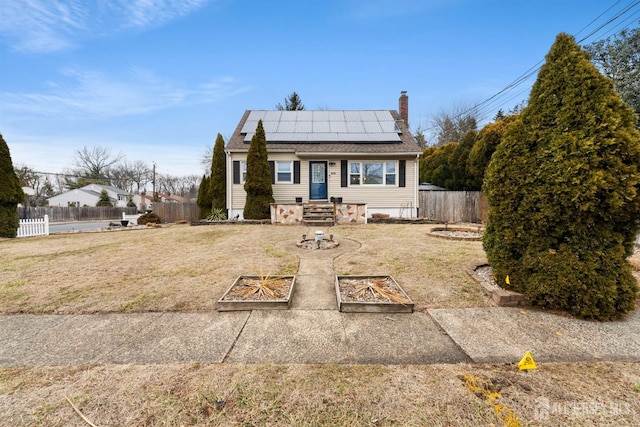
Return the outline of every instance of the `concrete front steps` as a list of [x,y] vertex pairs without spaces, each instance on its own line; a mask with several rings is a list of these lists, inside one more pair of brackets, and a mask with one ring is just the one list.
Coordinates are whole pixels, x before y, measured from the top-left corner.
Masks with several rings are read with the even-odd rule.
[[323,226],[334,226],[334,205],[327,203],[308,203],[303,206],[303,217],[302,221],[304,225]]

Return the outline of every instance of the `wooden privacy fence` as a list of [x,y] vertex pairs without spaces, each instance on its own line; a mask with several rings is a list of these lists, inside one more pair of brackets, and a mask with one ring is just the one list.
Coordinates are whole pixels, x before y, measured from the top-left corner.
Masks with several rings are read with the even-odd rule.
[[173,223],[179,221],[186,221],[190,223],[199,219],[198,214],[198,208],[196,202],[174,203],[153,202],[153,210],[160,218],[161,222],[166,223]]
[[19,217],[23,219],[42,218],[47,214],[50,222],[82,221],[105,220],[120,220],[124,211],[125,214],[135,214],[138,210],[134,207],[98,207],[94,206],[92,207],[19,207],[18,210]]
[[487,218],[487,202],[485,197],[480,191],[425,191],[419,191],[419,217],[445,222],[483,223]]
[[45,214],[43,218],[37,219],[20,219],[16,237],[31,237],[36,236],[49,235],[49,217]]

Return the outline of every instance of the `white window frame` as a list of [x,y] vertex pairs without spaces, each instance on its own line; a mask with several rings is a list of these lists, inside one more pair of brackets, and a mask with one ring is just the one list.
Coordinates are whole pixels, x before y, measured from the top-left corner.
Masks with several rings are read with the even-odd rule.
[[[293,176],[294,174],[293,169],[294,169],[293,165],[293,161],[275,161],[275,184],[293,184]],[[289,174],[289,180],[280,179],[280,175],[281,173],[285,174]],[[284,166],[286,165],[288,166],[288,170],[280,171],[280,166]]]
[[[379,161],[369,160],[364,160],[362,161],[349,161],[349,186],[358,187],[398,187],[398,161],[387,161],[383,160]],[[365,164],[382,164],[381,179],[381,183],[372,184],[370,183],[366,183],[366,177],[363,172],[366,169]],[[391,177],[393,177],[393,183],[389,183]],[[389,167],[393,164],[393,168]]]
[[244,183],[247,179],[247,161],[245,160],[240,160],[240,184],[244,184]]

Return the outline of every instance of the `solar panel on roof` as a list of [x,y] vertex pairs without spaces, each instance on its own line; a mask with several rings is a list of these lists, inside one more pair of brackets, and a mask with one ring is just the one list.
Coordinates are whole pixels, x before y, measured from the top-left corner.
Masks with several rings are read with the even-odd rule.
[[344,115],[345,119],[347,122],[352,121],[362,121],[361,119],[360,112],[358,111],[344,111]]
[[244,133],[255,132],[255,129],[256,131],[258,121],[248,121],[250,120],[246,121],[242,128],[241,133]]
[[369,121],[377,121],[378,119],[374,111],[360,111],[361,120],[364,122]]
[[313,127],[312,129],[313,133],[326,133],[331,132],[330,126],[330,122],[320,121],[315,121],[317,122],[313,122]]
[[258,120],[262,120],[268,142],[343,142],[396,142],[401,141],[399,136],[400,128],[390,112],[381,110],[351,111],[330,111],[326,110],[310,111],[273,111],[257,110],[250,112],[241,132],[246,134],[245,141],[249,141],[255,132]]
[[381,127],[383,133],[396,133],[400,131],[395,122],[396,121],[380,121],[379,123]]
[[331,121],[333,122],[328,122],[329,124],[330,132],[345,133],[347,132],[347,126],[346,122]]
[[249,120],[255,121],[257,122],[259,120],[264,119],[266,112],[267,111],[261,110],[254,110],[256,111],[251,111],[249,116],[248,119]]
[[396,133],[368,133],[367,136],[368,136],[368,140],[374,142],[395,141],[400,141],[400,136]]
[[307,111],[303,110],[297,112],[297,120],[306,121],[312,121],[313,119],[313,112],[311,111]]
[[296,121],[280,121],[276,132],[279,133],[288,133],[295,132]]
[[352,133],[364,133],[365,131],[363,123],[361,122],[353,121],[355,122],[346,122],[347,130],[347,132]]
[[313,123],[314,122],[308,121],[299,121],[295,122],[295,132],[298,133],[308,133],[313,131],[312,127]]
[[319,111],[312,111],[313,121],[328,121],[329,116],[329,112],[324,110],[317,110]]
[[340,141],[339,136],[337,133],[332,133],[329,132],[325,133],[312,133],[308,134],[308,141],[323,142],[338,142]]
[[282,114],[282,111],[278,111],[266,111],[264,119],[264,121],[279,121]]
[[345,121],[344,111],[328,111],[328,120],[331,121]]
[[273,133],[277,132],[277,130],[279,122],[275,121],[263,121],[263,126],[265,133]]
[[367,133],[379,133],[383,132],[381,127],[377,121],[364,121],[363,124],[364,128]]
[[394,121],[394,119],[390,112],[385,110],[384,111],[376,110],[374,112],[377,118],[377,120],[381,122],[386,121]]

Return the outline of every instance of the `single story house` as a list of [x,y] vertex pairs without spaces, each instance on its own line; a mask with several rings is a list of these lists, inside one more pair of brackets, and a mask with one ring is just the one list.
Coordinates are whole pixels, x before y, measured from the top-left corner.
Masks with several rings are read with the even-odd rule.
[[[249,110],[244,113],[225,149],[227,156],[227,203],[230,217],[242,218],[246,195],[244,189],[247,153],[259,120],[261,120],[266,134],[268,157],[272,172],[273,194],[276,205],[288,206],[278,211],[298,221],[301,214],[291,206],[339,202],[338,222],[363,222],[374,213],[386,213],[394,217],[416,217],[418,208],[419,157],[422,152],[408,128],[408,96],[403,91],[399,100],[399,112],[392,110],[321,110],[283,111]],[[282,222],[280,218],[275,218],[272,208],[272,222]]]
[[89,206],[96,206],[99,200],[102,190],[106,190],[113,205],[117,207],[126,207],[130,195],[125,191],[112,186],[97,184],[90,184],[80,188],[71,190],[48,199],[49,206],[59,206],[63,207],[74,206],[78,207]]

